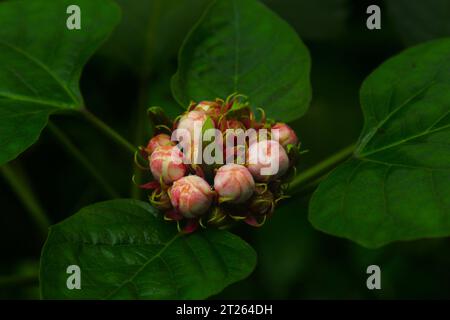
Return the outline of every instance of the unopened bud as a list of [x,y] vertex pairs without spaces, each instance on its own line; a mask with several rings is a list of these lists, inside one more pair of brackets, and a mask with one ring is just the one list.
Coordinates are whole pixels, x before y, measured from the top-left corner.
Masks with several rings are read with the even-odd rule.
[[236,164],[228,164],[219,168],[214,179],[214,188],[219,196],[219,202],[228,201],[232,203],[242,203],[249,199],[255,190],[255,184],[252,176],[246,167]]
[[151,155],[149,160],[150,164],[150,168],[153,175],[156,180],[162,180],[166,184],[170,184],[175,181],[183,177],[186,173],[187,168],[183,162],[183,153],[175,146],[158,146]]
[[290,144],[296,145],[298,142],[298,138],[296,134],[292,128],[287,125],[288,124],[278,122],[273,127],[272,125],[272,129],[276,129],[272,132],[274,133],[274,137],[273,138],[279,142],[283,147],[285,147]]
[[194,218],[203,215],[210,207],[214,196],[214,192],[211,189],[210,185],[203,179],[198,176],[192,175],[176,180],[169,190],[169,195],[171,200],[172,206],[186,218]]
[[151,155],[157,147],[162,146],[173,146],[174,144],[169,135],[165,134],[159,134],[150,139],[145,150],[149,156],[150,155]]
[[271,140],[264,141],[261,141],[254,143],[249,147],[248,154],[249,163],[248,168],[256,181],[263,182],[270,181],[283,175],[289,169],[289,159],[285,150],[277,141]]

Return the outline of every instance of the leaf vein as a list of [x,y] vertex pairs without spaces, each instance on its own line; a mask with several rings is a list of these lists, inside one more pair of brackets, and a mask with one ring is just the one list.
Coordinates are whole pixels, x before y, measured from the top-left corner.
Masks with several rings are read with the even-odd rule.
[[59,77],[46,65],[41,61],[37,59],[30,54],[26,51],[14,45],[2,40],[0,40],[0,45],[2,45],[6,47],[11,49],[29,60],[46,72],[49,76],[55,80],[65,92],[68,96],[73,102],[76,106],[79,103],[77,98],[74,95],[67,87]]

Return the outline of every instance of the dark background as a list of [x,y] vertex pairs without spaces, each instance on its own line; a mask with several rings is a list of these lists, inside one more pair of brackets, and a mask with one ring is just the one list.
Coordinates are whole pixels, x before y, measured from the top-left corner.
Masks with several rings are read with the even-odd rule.
[[[365,77],[387,58],[414,44],[435,38],[450,35],[450,0],[390,0],[386,1],[336,0],[266,0],[266,4],[292,25],[309,48],[312,59],[313,100],[307,115],[292,124],[308,152],[303,156],[301,168],[304,169],[357,140],[362,127],[362,116],[358,99],[360,86]],[[248,279],[233,285],[214,298],[313,299],[386,298],[450,298],[450,239],[434,239],[392,244],[377,250],[366,249],[346,240],[327,235],[313,229],[307,218],[307,208],[310,194],[306,193],[284,203],[269,222],[259,230],[244,226],[234,230],[256,249],[259,261],[256,269]],[[91,111],[137,145],[144,144],[149,134],[145,111],[147,106],[160,105],[173,115],[179,112],[170,92],[169,81],[176,68],[176,54],[184,36],[200,15],[208,0],[124,0],[118,1],[123,9],[122,22],[108,41],[86,66],[81,79],[81,88],[86,104]],[[37,143],[13,162],[14,168],[20,170],[53,223],[59,222],[89,204],[108,199],[104,192],[79,163],[69,155],[46,128]],[[45,238],[5,180],[0,178],[0,298],[39,299],[38,281],[39,255]],[[52,115],[52,121],[67,134],[123,197],[130,197],[133,163],[128,154],[106,139],[79,116]],[[382,273],[382,290],[369,291],[366,287],[366,267],[372,264],[380,265]],[[366,29],[366,9],[371,3],[381,6],[382,30]]]

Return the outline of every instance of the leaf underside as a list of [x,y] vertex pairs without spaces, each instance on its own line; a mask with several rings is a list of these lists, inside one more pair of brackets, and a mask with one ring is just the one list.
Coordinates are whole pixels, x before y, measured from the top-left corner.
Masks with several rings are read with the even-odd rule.
[[347,162],[337,168],[319,187],[313,196],[310,206],[310,220],[316,228],[332,234],[348,238],[368,247],[378,247],[393,241],[450,235],[450,38],[431,42],[409,49],[384,63],[366,79],[361,89],[361,103],[365,120],[365,125],[354,156]]
[[[181,235],[177,233],[175,225],[162,220],[155,209],[146,203],[134,200],[115,200],[95,204],[85,208],[73,216],[51,228],[49,237],[42,252],[40,277],[42,298],[50,299],[202,299],[217,293],[230,284],[242,279],[251,273],[256,263],[256,254],[250,246],[238,237],[226,231],[216,230],[207,230],[188,235]],[[78,265],[81,270],[81,290],[69,290],[66,285],[67,277],[66,268],[71,265]]]

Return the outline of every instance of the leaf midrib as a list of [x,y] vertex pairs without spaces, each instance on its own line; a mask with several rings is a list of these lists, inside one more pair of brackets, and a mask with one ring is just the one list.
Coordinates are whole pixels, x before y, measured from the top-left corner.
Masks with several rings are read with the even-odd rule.
[[11,100],[23,102],[31,103],[48,106],[60,109],[71,109],[75,107],[76,106],[64,103],[63,103],[59,101],[46,100],[42,99],[36,99],[28,96],[18,95],[10,93],[4,92],[0,92],[0,98],[5,98]]
[[[409,97],[403,102],[398,106],[388,113],[386,117],[383,119],[361,140],[362,142],[355,154],[359,154],[362,157],[366,156],[369,154],[376,153],[377,150],[366,153],[360,153],[372,140],[373,138],[384,125],[394,116],[401,110],[427,90],[436,82],[432,81],[428,83],[423,87]],[[391,90],[391,92],[390,98],[393,94]]]
[[433,130],[428,129],[421,133],[416,135],[411,136],[405,139],[400,140],[388,145],[374,150],[366,153],[359,154],[355,153],[357,159],[361,159],[366,158],[371,155],[393,148],[402,144],[409,141],[434,133],[450,128],[450,124],[443,126]]
[[[448,112],[442,116],[428,128],[420,134],[414,135],[409,137],[405,139],[400,140],[391,144],[387,146],[376,149],[366,153],[362,152],[372,139],[385,124],[395,115],[406,106],[428,90],[438,82],[436,80],[438,75],[442,70],[442,65],[446,63],[447,60],[445,58],[437,64],[436,70],[437,70],[432,79],[416,92],[414,93],[402,103],[397,107],[393,110],[370,131],[365,137],[361,139],[360,145],[357,149],[355,153],[356,157],[365,157],[385,150],[399,145],[403,143],[428,134],[437,131],[444,129],[449,126],[440,127],[436,130],[432,130],[434,126],[444,119]],[[390,99],[392,95],[393,91],[391,91],[391,95],[389,98],[389,105],[390,103]],[[394,90],[395,86],[391,89]]]
[[112,291],[106,295],[104,299],[108,299],[118,292],[123,288],[124,288],[127,283],[133,283],[133,280],[151,263],[157,258],[161,256],[164,252],[164,251],[170,247],[173,242],[182,236],[182,234],[178,233],[175,236],[167,242],[166,243],[158,252],[144,263],[131,277],[125,280],[117,287]]
[[[72,101],[73,104],[68,104],[63,102],[59,102],[37,99],[32,98],[28,98],[28,102],[33,102],[46,105],[53,106],[59,108],[75,107],[79,105],[79,101],[68,87],[64,83],[45,63],[36,58],[26,51],[4,40],[0,40],[0,44],[11,49],[17,53],[21,55],[27,59],[46,72],[63,90]],[[13,97],[13,99],[18,100],[17,97],[21,97],[22,102],[27,97],[18,95],[5,93],[1,93],[2,96],[7,97]]]

